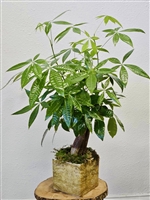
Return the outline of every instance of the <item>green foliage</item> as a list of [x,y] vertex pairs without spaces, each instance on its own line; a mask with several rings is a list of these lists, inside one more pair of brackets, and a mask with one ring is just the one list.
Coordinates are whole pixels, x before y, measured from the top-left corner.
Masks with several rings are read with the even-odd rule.
[[[29,90],[25,88],[25,91],[29,100],[29,104],[12,115],[16,115],[22,114],[31,111],[28,124],[29,128],[33,124],[40,110],[45,110],[45,120],[49,122],[42,138],[41,146],[48,131],[53,127],[56,132],[60,124],[65,131],[73,130],[75,136],[82,135],[88,128],[90,132],[94,132],[102,141],[104,139],[106,128],[111,137],[114,137],[117,133],[117,124],[124,131],[124,125],[115,114],[114,107],[120,107],[122,94],[129,81],[128,70],[139,76],[149,79],[149,75],[141,68],[135,64],[126,63],[128,58],[132,55],[134,48],[133,42],[131,38],[127,33],[133,32],[140,33],[144,33],[143,29],[135,28],[131,28],[123,29],[122,25],[118,20],[111,16],[107,15],[101,15],[97,17],[97,21],[102,20],[105,26],[111,23],[115,27],[102,30],[100,34],[96,31],[101,28],[99,24],[93,36],[82,27],[87,23],[83,22],[74,24],[70,22],[62,20],[57,20],[68,11],[65,11],[53,19],[37,25],[36,30],[44,31],[50,45],[51,53],[47,59],[40,58],[40,54],[35,55],[33,58],[15,65],[8,69],[7,71],[21,70],[10,79],[6,85],[11,81],[15,82],[19,80],[22,88],[29,87]],[[122,61],[116,57],[111,57],[111,51],[104,46],[111,40],[115,48],[120,41],[123,45],[128,45],[129,49],[128,52],[123,53]],[[55,52],[55,45],[61,40],[69,34],[77,34],[81,36],[80,40],[71,42],[67,49],[59,49],[59,52]],[[60,32],[53,36],[53,30],[55,26],[59,26],[63,28]],[[100,36],[104,34],[106,40],[102,42]],[[115,84],[119,87],[120,92],[115,91]],[[102,54],[108,55],[103,61],[102,58]]]

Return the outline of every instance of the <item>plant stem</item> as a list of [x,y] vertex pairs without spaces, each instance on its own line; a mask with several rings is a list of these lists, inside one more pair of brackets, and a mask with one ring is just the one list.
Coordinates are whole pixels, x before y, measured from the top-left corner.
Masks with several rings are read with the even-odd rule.
[[113,36],[109,38],[101,47],[103,47],[108,43],[110,39],[112,39]]
[[87,129],[83,135],[80,135],[76,137],[73,144],[71,148],[71,154],[77,154],[75,155],[81,154],[85,154],[86,152],[88,142],[89,136],[90,133],[88,129]]
[[54,56],[57,66],[58,64],[58,63],[56,59],[53,45],[52,38],[52,33],[51,35],[51,39],[47,34],[47,36],[49,40],[50,44],[53,56]]

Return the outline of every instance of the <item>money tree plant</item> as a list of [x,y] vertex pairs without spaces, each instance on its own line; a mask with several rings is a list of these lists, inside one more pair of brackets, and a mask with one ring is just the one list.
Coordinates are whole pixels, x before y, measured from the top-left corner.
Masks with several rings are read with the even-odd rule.
[[[45,110],[45,119],[47,123],[47,127],[42,137],[41,144],[42,144],[46,134],[53,126],[55,133],[60,126],[66,131],[74,130],[75,139],[71,147],[71,154],[83,154],[86,152],[89,136],[93,131],[102,141],[104,138],[106,128],[112,138],[116,135],[118,124],[124,132],[124,125],[115,113],[114,108],[121,106],[120,100],[123,96],[124,89],[126,88],[128,81],[128,70],[132,71],[135,74],[149,79],[149,75],[137,65],[128,63],[128,59],[134,51],[133,42],[129,35],[126,34],[130,32],[144,33],[143,29],[135,28],[128,28],[124,29],[121,23],[113,17],[108,15],[103,15],[97,16],[98,25],[96,31],[92,33],[81,28],[87,23],[79,23],[73,24],[70,22],[57,19],[59,18],[68,11],[65,11],[53,19],[37,25],[36,30],[43,31],[47,38],[50,45],[51,53],[46,59],[40,58],[40,54],[35,55],[33,58],[15,65],[8,69],[7,71],[12,71],[19,70],[18,73],[13,76],[10,81],[20,81],[21,88],[23,88],[29,100],[29,104],[16,112],[12,115],[19,115],[27,112],[31,112],[28,123],[28,128],[32,125],[40,111]],[[116,57],[111,57],[111,53],[108,44],[106,49],[105,46],[108,42],[113,44],[116,49],[118,42],[129,46],[129,51],[124,53],[121,60]],[[55,50],[55,45],[65,38],[69,34],[70,39],[72,33],[72,39],[76,38],[74,34],[78,34],[81,38],[76,41],[68,42],[68,48],[60,49],[57,53]],[[61,26],[63,30],[53,36],[55,26]],[[111,28],[100,30],[102,22],[106,25],[111,24]],[[115,88],[119,89],[120,93],[116,92]],[[104,40],[101,39],[104,33]],[[101,59],[104,55],[105,59]]]

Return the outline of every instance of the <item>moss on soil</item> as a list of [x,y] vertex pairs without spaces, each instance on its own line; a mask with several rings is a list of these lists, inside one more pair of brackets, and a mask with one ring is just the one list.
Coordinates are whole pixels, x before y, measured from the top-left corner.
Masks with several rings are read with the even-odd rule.
[[98,160],[98,156],[96,152],[96,151],[91,148],[88,147],[86,153],[87,154],[79,155],[71,155],[70,150],[71,152],[71,147],[64,147],[66,148],[62,148],[58,150],[57,149],[53,149],[55,150],[55,159],[56,159],[62,162],[69,162],[79,164],[86,163],[89,159],[93,158],[97,160]]

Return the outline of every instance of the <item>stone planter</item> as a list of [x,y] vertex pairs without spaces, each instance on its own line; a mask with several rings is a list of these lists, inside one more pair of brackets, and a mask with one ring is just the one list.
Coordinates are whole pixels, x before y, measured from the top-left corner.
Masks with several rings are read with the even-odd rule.
[[99,157],[98,155],[95,159],[93,158],[89,159],[86,163],[81,164],[77,164],[66,162],[67,163],[54,159],[53,160],[53,188],[56,190],[69,194],[77,196],[82,196],[84,195],[93,189],[98,186],[99,165]]

